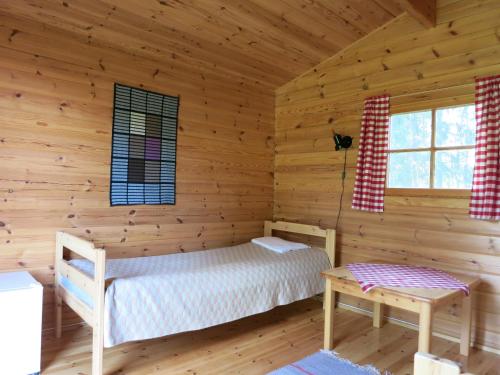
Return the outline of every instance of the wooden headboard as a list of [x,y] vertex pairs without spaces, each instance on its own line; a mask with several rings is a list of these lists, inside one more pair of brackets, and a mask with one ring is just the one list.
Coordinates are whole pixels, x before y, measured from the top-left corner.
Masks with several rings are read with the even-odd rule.
[[336,231],[333,229],[323,229],[318,226],[278,221],[275,222],[271,221],[265,221],[264,230],[264,236],[272,236],[272,231],[275,230],[301,234],[325,238],[325,247],[324,249],[328,256],[331,265],[335,268],[335,247]]

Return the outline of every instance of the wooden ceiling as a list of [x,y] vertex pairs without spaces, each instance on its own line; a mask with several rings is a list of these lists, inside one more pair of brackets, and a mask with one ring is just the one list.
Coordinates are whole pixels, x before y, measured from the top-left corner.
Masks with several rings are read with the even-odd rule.
[[[159,60],[184,58],[211,69],[220,68],[255,79],[265,85],[276,87],[285,83],[402,13],[401,7],[391,0],[153,0],[4,0],[0,2],[0,12],[10,17],[39,21],[48,26],[58,28],[87,43],[100,43],[123,49],[135,55],[145,55]],[[123,37],[116,37],[120,34],[127,36],[127,45],[123,45]]]

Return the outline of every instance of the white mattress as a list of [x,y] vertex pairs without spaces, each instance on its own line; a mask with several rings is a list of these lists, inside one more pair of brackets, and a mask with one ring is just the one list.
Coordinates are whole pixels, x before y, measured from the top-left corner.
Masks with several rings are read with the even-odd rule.
[[[281,255],[251,243],[213,250],[146,257],[108,260],[106,264],[106,279],[116,278],[106,290],[105,301],[104,346],[110,347],[124,342],[152,338],[209,327],[266,311],[278,306],[313,296],[324,291],[324,283],[319,273],[330,267],[328,257],[322,249],[314,248],[292,251]],[[85,293],[63,278],[62,284],[91,307],[91,301]],[[87,274],[93,276],[93,264],[86,260],[72,260],[72,264]]]

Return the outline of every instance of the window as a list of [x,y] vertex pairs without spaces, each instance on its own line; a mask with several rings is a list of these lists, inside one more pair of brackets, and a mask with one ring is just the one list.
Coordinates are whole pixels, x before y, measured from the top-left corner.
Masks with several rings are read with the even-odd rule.
[[470,189],[472,185],[472,179],[474,163],[475,123],[475,109],[473,104],[459,107],[440,108],[417,112],[397,114],[391,116],[389,131],[389,152],[387,186],[389,188],[446,189]]

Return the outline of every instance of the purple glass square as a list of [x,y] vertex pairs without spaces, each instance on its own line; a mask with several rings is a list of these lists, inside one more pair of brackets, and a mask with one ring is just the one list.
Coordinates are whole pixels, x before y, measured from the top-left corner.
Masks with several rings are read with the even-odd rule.
[[145,153],[146,159],[155,160],[160,160],[161,150],[161,143],[160,139],[152,138],[147,137],[149,138],[146,138],[146,151]]

